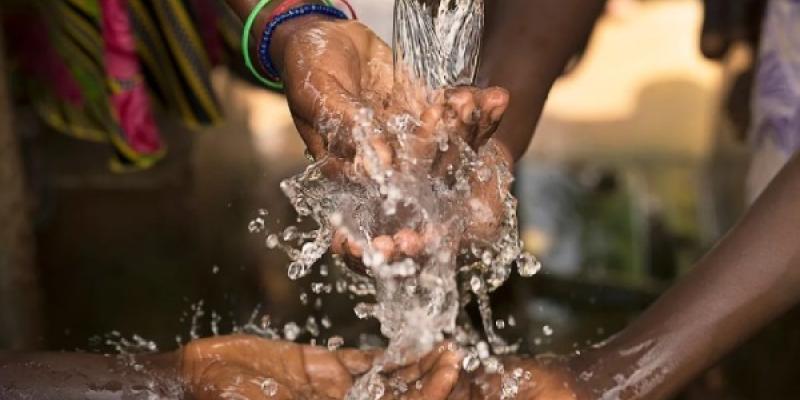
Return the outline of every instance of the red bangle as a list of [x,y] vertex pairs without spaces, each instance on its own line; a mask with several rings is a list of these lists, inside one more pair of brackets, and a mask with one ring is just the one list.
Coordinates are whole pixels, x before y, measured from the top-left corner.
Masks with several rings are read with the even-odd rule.
[[337,0],[340,2],[344,4],[348,9],[351,15],[351,17],[353,20],[357,20],[358,19],[355,11],[351,4],[350,4],[348,0]]
[[268,17],[266,21],[270,22],[277,16],[283,14],[288,11],[292,8],[298,5],[302,0],[285,0],[276,7]]

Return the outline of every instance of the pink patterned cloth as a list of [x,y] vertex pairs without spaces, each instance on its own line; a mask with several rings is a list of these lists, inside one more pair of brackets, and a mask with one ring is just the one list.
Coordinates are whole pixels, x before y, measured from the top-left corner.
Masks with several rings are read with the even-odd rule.
[[104,41],[104,59],[105,69],[114,89],[110,96],[110,103],[130,147],[138,153],[153,154],[161,150],[163,146],[153,114],[148,93],[141,74],[141,68],[137,54],[134,32],[127,9],[126,0],[100,0],[102,14],[102,33]]

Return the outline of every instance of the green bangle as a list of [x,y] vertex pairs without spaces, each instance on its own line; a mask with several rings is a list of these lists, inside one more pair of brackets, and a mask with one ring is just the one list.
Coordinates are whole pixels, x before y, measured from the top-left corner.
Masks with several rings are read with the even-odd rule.
[[[254,65],[250,55],[249,43],[251,31],[257,17],[273,0],[261,0],[253,9],[248,17],[245,21],[241,40],[241,44],[244,61],[246,66],[256,79],[268,87],[278,90],[282,90],[284,87],[283,83],[271,80],[263,76]],[[334,7],[333,0],[322,0],[326,5]]]

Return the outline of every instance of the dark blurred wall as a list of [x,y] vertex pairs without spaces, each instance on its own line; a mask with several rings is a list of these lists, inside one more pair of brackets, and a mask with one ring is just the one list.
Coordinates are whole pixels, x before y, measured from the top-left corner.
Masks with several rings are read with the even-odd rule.
[[0,349],[26,349],[35,348],[40,336],[40,295],[34,260],[34,243],[30,220],[30,203],[26,196],[25,178],[21,160],[19,143],[12,130],[12,116],[6,79],[6,69],[3,43],[3,39],[0,35]]

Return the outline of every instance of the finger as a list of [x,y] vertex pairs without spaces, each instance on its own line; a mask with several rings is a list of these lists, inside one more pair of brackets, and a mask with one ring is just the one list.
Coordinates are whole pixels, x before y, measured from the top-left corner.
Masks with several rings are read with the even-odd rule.
[[316,161],[323,159],[327,154],[327,142],[323,136],[310,124],[301,118],[294,118],[295,125],[303,140],[309,153]]
[[731,11],[732,7],[731,2],[718,0],[704,0],[705,11],[700,44],[702,53],[708,58],[714,60],[719,60],[727,53],[731,40],[730,34],[731,28]]
[[509,93],[504,89],[496,87],[480,91],[476,96],[478,107],[481,111],[478,126],[476,138],[471,145],[476,149],[484,145],[495,131],[508,107],[509,101]]
[[448,351],[448,342],[439,345],[420,359],[406,365],[386,366],[385,371],[392,374],[392,376],[398,378],[407,383],[411,383],[420,379],[425,374],[430,372],[432,368],[443,354]]
[[476,107],[475,96],[476,91],[474,88],[466,87],[451,89],[446,96],[447,100],[447,104],[455,113],[461,123],[468,126],[474,124]]
[[416,136],[420,137],[429,138],[433,136],[437,127],[443,116],[444,108],[440,105],[434,105],[425,110],[420,117],[421,124],[416,131]]
[[[458,381],[460,373],[460,366],[462,357],[459,352],[446,350],[436,360],[435,364],[429,369],[422,380],[422,387],[418,390],[415,388],[417,399],[433,400],[443,400],[447,399]],[[410,398],[414,399],[414,392]]]
[[371,244],[374,249],[382,253],[384,260],[388,261],[392,260],[395,253],[395,243],[391,236],[386,235],[382,235],[384,236],[379,236],[372,240]]
[[344,367],[335,353],[321,347],[306,346],[303,349],[304,362],[307,375],[314,393],[321,394],[328,398],[344,398],[347,392],[353,384],[352,374]]
[[436,138],[437,129],[443,117],[444,109],[443,105],[434,105],[423,111],[420,117],[420,124],[415,131],[415,134],[409,138],[410,142],[410,152],[417,160],[424,161],[429,161],[435,158],[439,148]]
[[424,245],[421,235],[413,230],[408,228],[404,228],[399,231],[393,236],[396,252],[407,257],[416,257],[422,252]]
[[344,255],[346,250],[347,234],[344,229],[337,229],[334,234],[331,245],[331,251],[335,254]]
[[273,400],[291,400],[295,398],[293,391],[281,381],[257,375],[246,369],[225,363],[215,363],[208,366],[203,373],[202,380],[191,385],[190,389],[193,399],[200,400],[232,399]]
[[375,177],[381,175],[391,168],[393,157],[393,151],[390,145],[382,138],[378,136],[374,136],[368,139],[369,148],[365,149],[364,148],[357,150],[357,154],[355,157],[354,162],[357,166],[361,166],[366,172],[368,176]]
[[351,237],[348,237],[346,244],[346,253],[351,257],[361,260],[364,253],[364,249],[362,245],[357,241]]
[[380,355],[380,351],[366,351],[351,349],[343,349],[345,350],[340,350],[335,353],[344,367],[353,375],[361,375],[369,371],[372,367],[375,359]]

